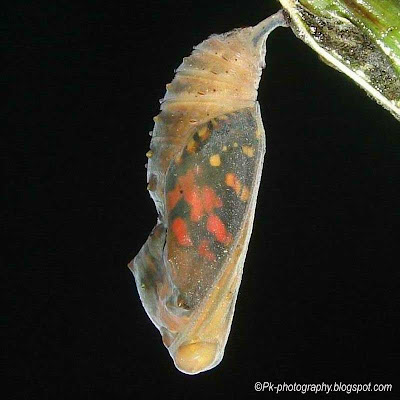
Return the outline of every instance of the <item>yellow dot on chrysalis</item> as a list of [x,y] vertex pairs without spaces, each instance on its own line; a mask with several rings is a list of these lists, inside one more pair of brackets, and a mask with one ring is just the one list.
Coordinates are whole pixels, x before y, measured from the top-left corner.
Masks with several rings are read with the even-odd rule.
[[248,186],[244,186],[241,193],[240,198],[241,201],[245,202],[249,199],[250,195],[250,192],[248,188],[246,187]]
[[221,160],[219,154],[215,154],[211,156],[209,160],[211,166],[216,167],[220,166],[221,164]]
[[178,155],[175,159],[176,164],[179,164],[177,165],[181,164],[182,160],[182,156],[180,155]]
[[191,153],[195,152],[197,148],[197,144],[196,141],[192,138],[191,138],[188,143],[187,148],[188,152]]
[[146,153],[146,157],[149,158],[151,158],[153,156],[153,152],[154,151],[150,150]]
[[206,140],[210,135],[210,132],[207,126],[204,126],[199,129],[198,134],[202,141]]
[[224,145],[222,148],[222,151],[227,151],[227,146]]
[[238,147],[238,143],[235,142],[233,145],[233,147],[236,147],[234,148]]
[[211,119],[211,123],[215,129],[218,125],[218,121],[217,123],[216,119]]
[[245,155],[249,157],[253,157],[254,155],[254,148],[250,146],[242,146],[242,150]]

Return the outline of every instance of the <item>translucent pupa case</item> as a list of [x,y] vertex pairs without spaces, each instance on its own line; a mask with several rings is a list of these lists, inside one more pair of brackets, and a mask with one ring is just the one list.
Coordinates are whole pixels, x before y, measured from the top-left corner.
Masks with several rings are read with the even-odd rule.
[[162,101],[160,114],[156,118],[150,146],[147,178],[149,192],[155,203],[159,216],[157,224],[139,253],[129,265],[134,275],[141,300],[148,315],[161,334],[163,341],[179,370],[189,374],[195,374],[215,367],[222,359],[230,330],[255,213],[256,203],[265,151],[265,135],[257,99],[257,91],[262,70],[265,66],[266,42],[269,33],[278,26],[287,26],[283,13],[279,12],[254,27],[239,29],[225,34],[212,36],[194,48],[193,53],[182,62]]

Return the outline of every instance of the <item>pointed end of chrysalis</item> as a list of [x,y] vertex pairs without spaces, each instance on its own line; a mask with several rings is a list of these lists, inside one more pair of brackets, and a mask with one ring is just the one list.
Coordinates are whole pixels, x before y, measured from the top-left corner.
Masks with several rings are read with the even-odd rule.
[[263,68],[265,67],[266,41],[269,35],[272,31],[278,27],[287,27],[289,26],[287,14],[282,9],[265,19],[255,26],[253,27],[252,34],[252,42],[256,50],[259,51],[260,56],[260,60],[262,64],[261,67]]
[[255,47],[262,46],[265,42],[268,36],[272,31],[278,27],[288,27],[289,25],[287,18],[288,18],[283,8],[276,13],[270,16],[263,20],[255,26],[253,28],[253,43]]

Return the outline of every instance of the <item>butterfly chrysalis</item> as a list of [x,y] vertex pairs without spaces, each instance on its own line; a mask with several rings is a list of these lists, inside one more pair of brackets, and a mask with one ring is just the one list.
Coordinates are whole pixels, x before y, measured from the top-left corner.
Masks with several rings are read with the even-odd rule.
[[161,103],[161,112],[156,117],[148,158],[148,190],[155,203],[159,216],[156,226],[138,254],[130,264],[144,308],[160,332],[178,370],[192,375],[213,368],[221,361],[230,329],[253,221],[265,150],[265,136],[256,95],[262,70],[265,66],[266,42],[269,33],[279,26],[287,26],[282,10],[254,27],[239,29],[220,35],[213,35],[195,47],[191,55],[183,60]]

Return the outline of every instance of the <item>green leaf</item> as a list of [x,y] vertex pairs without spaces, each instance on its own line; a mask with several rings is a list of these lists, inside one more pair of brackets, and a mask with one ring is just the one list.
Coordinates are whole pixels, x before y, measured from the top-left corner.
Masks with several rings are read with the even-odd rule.
[[400,121],[400,0],[279,0],[290,17],[290,25],[295,34],[319,54],[323,61],[347,75],[352,79],[380,104],[391,112]]

